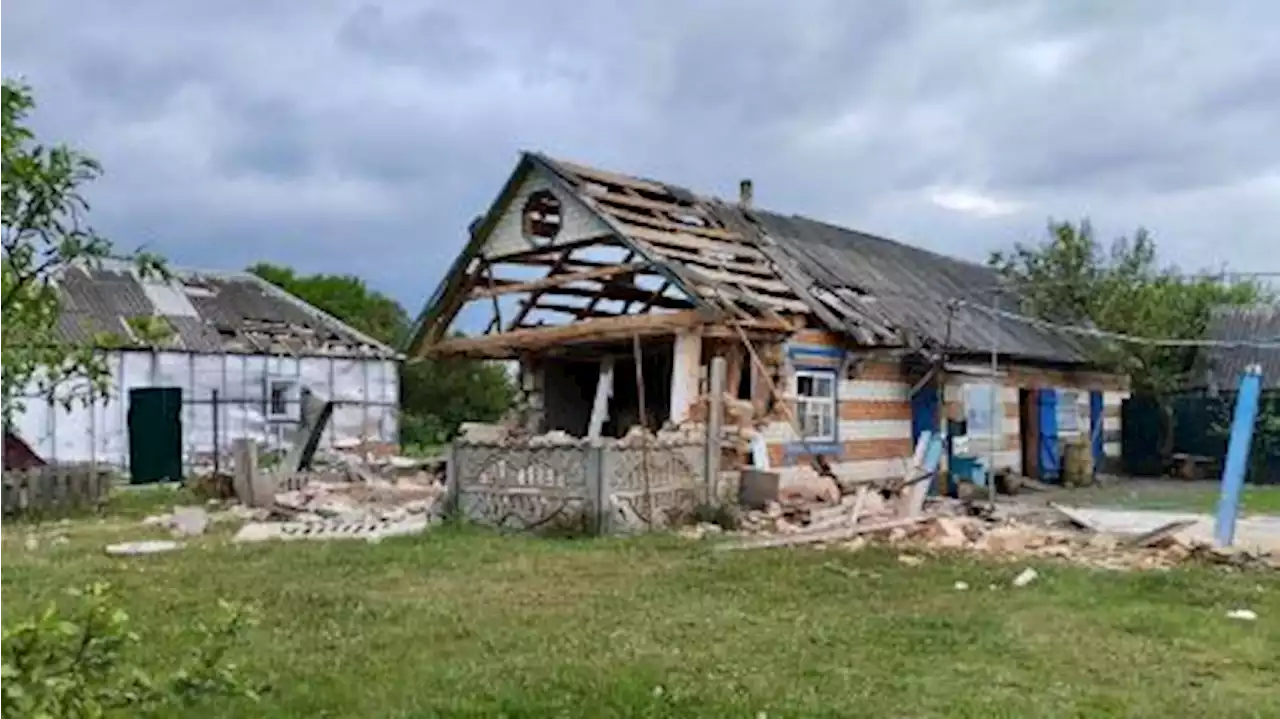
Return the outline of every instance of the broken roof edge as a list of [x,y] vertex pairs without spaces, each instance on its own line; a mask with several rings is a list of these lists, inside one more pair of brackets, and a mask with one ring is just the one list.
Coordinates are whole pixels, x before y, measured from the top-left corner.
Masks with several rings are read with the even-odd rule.
[[331,323],[379,352],[378,357],[385,359],[404,360],[405,356],[394,348],[364,333],[338,318],[324,311],[263,278],[251,272],[243,272],[232,276],[256,282],[268,292],[272,293],[284,300],[290,302],[303,311],[324,322]]
[[[426,301],[403,341],[399,343],[399,350],[411,358],[424,356],[426,335],[437,323],[446,303],[457,291],[464,270],[487,240],[501,215],[501,208],[506,205],[529,171],[534,153],[522,150],[517,166],[509,174],[503,185],[482,216],[481,222],[469,233],[466,243]],[[458,307],[451,314],[456,315]]]
[[615,240],[641,257],[685,295],[694,306],[709,311],[715,311],[709,302],[690,286],[687,279],[666,261],[653,256],[635,243],[612,219],[600,211],[578,188],[574,187],[568,175],[575,163],[557,160],[539,152],[522,150],[517,164],[469,237],[467,242],[424,305],[400,349],[412,359],[429,355],[428,346],[449,341],[441,331],[432,343],[427,342],[429,332],[448,314],[451,322],[462,306],[449,306],[460,287],[464,271],[487,241],[517,190],[532,171],[541,170],[562,190],[568,194],[588,212],[606,226]]
[[[164,280],[195,280],[206,278],[223,281],[252,282],[278,298],[290,303],[305,313],[348,334],[355,339],[375,350],[373,357],[384,359],[403,360],[404,356],[395,349],[353,327],[347,323],[253,273],[246,270],[213,270],[178,265],[164,264],[164,271],[167,275]],[[150,277],[144,278],[135,263],[127,259],[113,257],[75,260],[61,270],[92,268],[130,273],[140,281],[153,281]],[[368,354],[352,353],[348,355],[327,352],[325,356],[335,356],[369,358]],[[154,348],[177,352],[195,352],[181,348]],[[146,350],[148,346],[141,346],[120,348],[132,350]],[[237,354],[272,354],[261,352],[227,352]],[[288,353],[279,353],[280,356],[294,356]]]

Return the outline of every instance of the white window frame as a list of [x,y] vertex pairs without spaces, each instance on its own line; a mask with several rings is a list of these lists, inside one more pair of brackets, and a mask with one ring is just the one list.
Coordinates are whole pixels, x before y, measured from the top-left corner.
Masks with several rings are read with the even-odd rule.
[[[835,442],[838,417],[836,395],[838,378],[835,370],[821,369],[799,369],[794,372],[796,384],[797,418],[803,437],[806,441],[823,442]],[[809,394],[801,394],[800,383],[801,378],[810,378],[810,387],[816,387],[820,378],[829,382],[830,392],[828,396]],[[806,430],[806,419],[811,416],[818,416],[820,426],[822,416],[828,417],[829,432],[809,434]]]
[[[1003,405],[1000,393],[1001,385],[990,382],[972,382],[964,384],[964,404],[966,425],[965,430],[968,436],[976,438],[983,438],[989,435],[1000,436],[1003,430]],[[979,426],[973,420],[975,413],[983,415],[991,415],[989,428]],[[989,390],[994,396],[995,411],[992,415],[992,397],[984,395],[975,398],[973,394],[974,390]]]
[[[300,406],[295,397],[299,382],[296,378],[271,377],[266,380],[265,394],[267,415],[268,420],[295,420],[299,417]],[[276,407],[275,396],[278,388],[282,389],[284,400],[284,410],[278,412]]]

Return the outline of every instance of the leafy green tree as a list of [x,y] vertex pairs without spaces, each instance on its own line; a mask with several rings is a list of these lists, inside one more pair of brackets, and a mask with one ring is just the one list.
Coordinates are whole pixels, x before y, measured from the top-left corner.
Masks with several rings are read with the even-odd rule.
[[[1212,306],[1254,304],[1267,295],[1255,281],[1226,283],[1213,276],[1184,276],[1175,267],[1158,265],[1155,241],[1147,231],[1138,229],[1131,238],[1120,237],[1104,250],[1088,220],[1078,223],[1050,222],[1048,240],[1035,244],[1016,243],[1011,251],[993,252],[988,262],[1016,292],[1026,314],[1059,323],[1090,326],[1105,331],[1137,336],[1191,340],[1203,338]],[[1196,349],[1123,342],[1089,342],[1098,363],[1131,376],[1134,391],[1164,397],[1182,387],[1194,364]]]
[[[495,421],[508,409],[514,396],[513,387],[501,366],[482,361],[421,359],[404,363],[401,372],[401,443],[406,446],[427,446],[439,444],[451,438],[463,421]],[[299,275],[290,268],[260,262],[248,270],[382,342],[395,346],[410,329],[410,318],[402,306],[393,299],[369,287],[362,279],[347,275]]]
[[[3,339],[3,421],[6,428],[22,406],[22,395],[30,388],[50,397],[69,378],[87,379],[90,390],[104,390],[108,378],[104,358],[91,347],[71,345],[61,340],[58,328],[62,311],[55,280],[71,263],[91,262],[114,255],[113,245],[87,225],[88,206],[81,188],[102,174],[98,162],[67,145],[42,145],[26,123],[35,105],[30,87],[7,79],[3,84],[3,159],[2,176],[3,252],[2,275]],[[145,274],[164,271],[157,257],[140,252],[129,255]],[[91,398],[88,392],[77,395],[58,393],[58,398],[66,405]]]
[[340,319],[358,330],[386,344],[396,344],[410,321],[402,306],[393,299],[368,287],[363,279],[350,275],[319,274],[300,276],[293,269],[269,263],[257,263],[247,270],[305,300],[317,308]]

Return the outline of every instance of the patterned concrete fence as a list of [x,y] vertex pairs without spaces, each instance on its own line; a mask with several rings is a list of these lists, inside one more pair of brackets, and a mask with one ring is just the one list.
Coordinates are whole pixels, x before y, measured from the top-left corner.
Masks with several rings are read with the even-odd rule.
[[705,480],[705,443],[683,434],[670,437],[633,437],[592,441],[536,437],[525,440],[476,441],[459,440],[452,444],[448,468],[450,506],[461,517],[484,524],[518,530],[553,530],[605,534],[666,527],[686,519],[701,504],[734,491],[728,487],[709,488]]
[[105,469],[78,465],[52,465],[26,470],[11,470],[3,473],[3,513],[4,517],[19,516],[48,517],[95,510],[107,502],[111,481],[110,472]]

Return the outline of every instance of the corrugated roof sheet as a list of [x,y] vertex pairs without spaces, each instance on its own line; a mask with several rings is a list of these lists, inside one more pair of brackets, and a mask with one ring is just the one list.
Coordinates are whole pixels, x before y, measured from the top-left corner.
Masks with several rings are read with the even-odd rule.
[[[1238,387],[1240,376],[1249,365],[1257,364],[1262,367],[1264,387],[1280,389],[1280,350],[1256,348],[1205,348],[1199,354],[1194,386],[1222,390],[1231,390]],[[1220,307],[1212,309],[1205,335],[1207,339],[1243,341],[1274,342],[1280,341],[1280,305],[1259,305],[1244,307]]]
[[[107,261],[98,266],[78,265],[67,269],[58,280],[63,306],[58,328],[62,340],[73,343],[169,349],[209,353],[227,352],[302,355],[398,357],[397,352],[252,274],[170,269],[170,280],[142,279],[131,265]],[[172,332],[160,342],[150,341],[136,331],[139,318],[161,317]]]
[[[1000,276],[988,267],[934,253],[896,241],[795,215],[789,216],[703,197],[681,187],[646,178],[638,178],[539,155],[533,156],[569,180],[585,203],[606,217],[636,244],[669,264],[694,272],[694,287],[705,297],[704,287],[718,284],[781,313],[812,313],[831,329],[849,334],[855,341],[868,346],[908,346],[921,343],[963,352],[985,353],[995,349],[1003,355],[1063,363],[1085,363],[1090,359],[1080,341],[1056,332],[963,306],[957,307],[948,326],[949,302],[959,300],[989,308]],[[1018,312],[1016,297],[1001,295],[995,306],[1007,312]],[[765,256],[754,259],[744,252],[754,248]]]
[[[992,269],[887,239],[802,217],[755,210],[750,212],[767,238],[777,243],[818,284],[864,305],[863,311],[882,317],[883,323],[916,334],[938,345],[946,343],[950,349],[982,353],[996,349],[1002,354],[1055,361],[1082,362],[1088,359],[1080,344],[1060,334],[963,306],[956,309],[948,330],[948,304],[956,299],[982,307],[992,307],[994,289],[1000,279]],[[1018,309],[1013,297],[996,297],[996,308],[1017,313]]]

